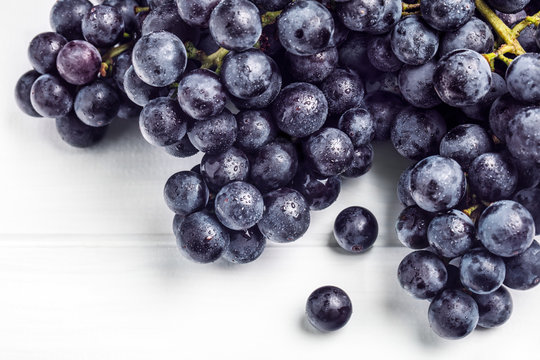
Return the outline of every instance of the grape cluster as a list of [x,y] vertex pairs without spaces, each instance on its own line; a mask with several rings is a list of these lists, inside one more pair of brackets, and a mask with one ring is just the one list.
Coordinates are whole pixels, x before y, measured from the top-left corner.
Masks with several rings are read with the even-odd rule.
[[[540,175],[540,4],[526,0],[424,0],[418,1],[382,0],[257,0],[105,0],[96,5],[87,0],[57,0],[50,13],[52,31],[39,34],[31,42],[27,54],[34,69],[24,74],[17,83],[15,94],[18,105],[29,116],[55,118],[60,137],[74,147],[88,147],[100,142],[114,118],[138,118],[143,138],[172,156],[183,158],[203,153],[200,166],[171,175],[164,187],[165,204],[174,212],[173,229],[179,249],[189,258],[203,264],[222,258],[233,263],[250,263],[262,254],[267,240],[282,243],[297,241],[310,228],[310,212],[326,209],[338,199],[343,178],[358,178],[370,170],[373,159],[372,141],[390,141],[400,155],[416,162],[401,175],[397,191],[404,208],[396,224],[397,238],[414,251],[399,264],[398,281],[413,296],[431,301],[428,318],[435,333],[445,338],[461,338],[478,326],[495,327],[507,321],[513,305],[507,288],[528,289],[540,283],[540,246],[533,238],[539,231]],[[348,252],[363,253],[375,244],[379,226],[372,212],[360,206],[343,210],[335,220],[334,235],[338,244]],[[311,295],[307,308],[309,320],[320,330],[334,330],[346,324],[351,314],[350,300],[339,288],[325,287]]]

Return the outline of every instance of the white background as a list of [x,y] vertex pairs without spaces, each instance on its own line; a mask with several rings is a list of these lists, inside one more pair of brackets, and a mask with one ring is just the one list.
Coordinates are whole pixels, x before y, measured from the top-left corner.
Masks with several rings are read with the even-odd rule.
[[[116,121],[103,144],[88,150],[73,149],[61,142],[50,119],[29,118],[19,111],[13,99],[13,89],[18,77],[30,68],[26,55],[27,44],[38,32],[49,31],[48,14],[53,1],[24,0],[13,4],[16,8],[5,11],[0,25],[2,33],[0,146],[0,359],[207,359],[211,357],[229,359],[268,359],[302,357],[313,359],[365,358],[448,359],[481,357],[487,359],[539,359],[540,327],[540,290],[514,293],[514,314],[508,323],[499,329],[476,331],[465,340],[443,341],[430,331],[426,313],[429,303],[412,299],[401,290],[396,279],[397,265],[409,251],[400,246],[393,232],[394,221],[401,208],[396,199],[395,186],[400,173],[408,165],[387,145],[376,145],[375,166],[369,174],[358,180],[346,182],[339,201],[326,211],[313,213],[311,229],[296,243],[280,246],[271,243],[257,262],[243,266],[232,266],[222,262],[209,265],[194,264],[183,258],[176,249],[171,230],[172,215],[163,203],[162,188],[168,176],[177,171],[190,168],[199,158],[178,160],[145,143],[139,134],[136,121]],[[368,207],[379,219],[380,235],[375,248],[364,255],[348,255],[336,248],[331,232],[333,221],[339,211],[352,204]],[[305,300],[316,287],[327,284],[339,286],[348,292],[353,302],[353,315],[348,325],[337,333],[321,334],[312,330],[304,321]]]

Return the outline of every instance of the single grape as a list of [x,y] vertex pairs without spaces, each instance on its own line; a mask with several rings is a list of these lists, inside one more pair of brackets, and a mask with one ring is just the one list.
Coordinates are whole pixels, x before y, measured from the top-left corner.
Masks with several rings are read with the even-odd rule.
[[118,89],[125,93],[124,82],[125,74],[131,65],[131,52],[127,51],[122,53],[114,58],[112,77],[114,80]]
[[401,286],[411,295],[420,299],[428,299],[432,298],[440,292],[446,285],[448,276],[446,268],[443,262],[437,255],[425,250],[418,250],[407,255],[399,264],[397,276]]
[[255,97],[262,94],[267,90],[271,83],[272,69],[270,59],[262,51],[255,49],[251,49],[241,52],[230,52],[225,56],[220,74],[222,83],[233,96],[243,99],[247,99]]
[[173,219],[173,223],[172,228],[173,228],[173,232],[175,236],[177,244],[177,246],[180,246],[180,244],[178,240],[180,236],[180,232],[181,226],[185,218],[185,216],[183,215],[175,214]]
[[433,77],[437,63],[433,60],[431,60],[420,66],[406,65],[402,67],[398,77],[399,85],[399,89],[405,100],[410,104],[416,107],[423,108],[432,108],[440,104],[441,100],[438,96],[434,89]]
[[210,16],[212,11],[217,5],[221,0],[177,0],[178,11],[182,19],[188,24],[193,27],[198,27],[207,28],[209,25]]
[[58,77],[53,75],[46,74],[40,76],[33,82],[30,93],[30,98],[33,109],[40,115],[44,117],[55,118],[65,116],[72,110],[73,104],[73,97],[68,84],[67,84]]
[[474,249],[464,254],[461,260],[460,267],[460,275],[461,283],[470,291],[477,294],[488,294],[493,292],[501,286],[504,280],[506,271],[505,264],[502,258],[484,249]]
[[270,85],[267,90],[260,95],[256,97],[249,99],[241,99],[235,98],[231,96],[231,99],[236,106],[241,109],[264,109],[271,105],[272,103],[280,93],[282,85],[282,78],[281,74],[277,65],[274,61],[270,59],[272,66],[272,72],[271,81]]
[[82,32],[85,39],[87,41],[99,48],[110,47],[119,42],[122,37],[125,30],[124,20],[121,12],[118,8],[106,5],[96,5],[83,17],[82,24]]
[[489,294],[472,294],[473,297],[478,306],[479,312],[479,319],[478,326],[485,328],[492,328],[497,327],[505,323],[511,316],[513,308],[513,303],[512,298],[507,289],[501,286],[499,289]]
[[328,111],[330,115],[340,115],[352,108],[360,105],[365,94],[364,85],[362,81],[357,74],[349,70],[337,69],[330,74],[320,86],[321,89],[328,103]]
[[210,190],[214,192],[219,192],[222,187],[234,181],[245,181],[249,178],[250,164],[248,158],[242,151],[234,147],[232,147],[224,152],[213,155],[205,154],[202,159],[200,164],[201,170],[201,174],[203,177]]
[[503,95],[496,99],[491,106],[489,116],[489,123],[492,131],[496,137],[504,143],[506,140],[506,135],[508,132],[507,126],[510,121],[518,112],[526,107],[523,103],[515,100],[510,95]]
[[527,290],[537,286],[540,282],[540,246],[537,241],[533,241],[532,245],[522,253],[516,256],[504,259],[506,266],[506,276],[503,284],[510,288],[518,290]]
[[507,94],[508,92],[505,79],[497,73],[493,72],[492,75],[492,80],[489,92],[481,99],[475,104],[470,106],[460,107],[461,111],[469,118],[474,119],[483,123],[488,121],[491,107],[496,99],[503,95]]
[[471,164],[478,156],[490,152],[493,147],[492,142],[486,130],[481,126],[474,124],[464,124],[456,127],[448,132],[441,141],[440,146],[440,155],[442,156],[451,158],[458,162],[464,171],[468,171]]
[[398,198],[402,205],[407,206],[411,206],[416,204],[414,200],[411,195],[410,181],[410,177],[412,169],[415,165],[411,165],[410,167],[404,170],[401,174],[398,182],[397,191]]
[[341,189],[341,180],[339,177],[335,176],[324,179],[320,179],[307,167],[303,166],[297,171],[292,184],[293,188],[301,193],[309,204],[311,210],[317,211],[327,208],[337,200]]
[[405,208],[400,214],[396,223],[395,229],[396,231],[397,237],[402,244],[409,248],[417,250],[424,249],[430,245],[428,241],[427,233],[430,222],[433,218],[432,214],[423,210],[414,204]]
[[210,154],[214,154],[226,151],[228,149],[235,143],[237,136],[237,124],[234,116],[226,108],[221,114],[214,116],[203,121],[196,121],[188,132],[189,139],[192,143],[199,151]]
[[263,215],[264,207],[263,197],[257,188],[250,184],[242,181],[235,181],[224,186],[218,193],[215,200],[215,210],[218,220],[226,227],[232,230],[246,230],[256,225],[261,219]]
[[266,110],[249,110],[239,112],[236,116],[238,127],[238,133],[236,145],[238,148],[248,153],[254,153],[261,149],[262,147],[275,139],[278,131],[274,123],[274,121],[270,112]]
[[380,19],[374,24],[368,27],[366,31],[372,34],[382,34],[389,33],[395,25],[400,19],[402,15],[402,2],[399,0],[384,0],[384,7]]
[[535,36],[537,27],[532,24],[522,29],[517,39],[523,49],[527,52],[532,52],[536,53],[540,52],[540,47],[537,45]]
[[369,144],[365,145],[362,145],[354,148],[353,155],[353,160],[349,168],[340,175],[347,178],[357,178],[367,173],[371,169],[373,161],[374,155],[373,147]]
[[294,79],[303,82],[317,83],[322,81],[333,72],[337,65],[339,59],[337,47],[330,47],[315,54],[307,56],[301,56],[287,53],[287,57],[290,68],[288,69]]
[[510,197],[516,190],[518,182],[518,171],[514,164],[506,157],[500,153],[485,153],[478,156],[471,164],[468,170],[468,182],[471,189],[480,199],[489,202],[506,199]]
[[199,42],[201,34],[198,28],[191,27],[185,22],[184,22],[179,13],[177,5],[173,3],[164,4],[152,9],[147,15],[143,21],[141,29],[142,35],[147,35],[153,32],[164,31],[169,32],[177,36],[181,41],[185,42],[190,41],[195,44]]
[[118,94],[120,98],[120,102],[117,117],[121,119],[130,120],[136,118],[138,118],[143,108],[133,102],[123,93],[119,92]]
[[338,18],[342,21],[345,26],[351,30],[360,32],[363,31],[367,31],[376,26],[378,22],[382,19],[384,14],[386,1],[382,0],[352,0],[338,4],[336,8]]
[[368,210],[362,207],[354,206],[345,209],[339,213],[334,223],[334,236],[339,246],[347,251],[355,253],[363,253],[372,247],[378,236],[378,224],[374,215]]
[[312,292],[308,298],[306,305],[306,312],[308,320],[314,327],[320,331],[326,332],[338,330],[347,324],[352,314],[352,304],[348,295],[341,289],[334,286],[323,286]]
[[519,56],[511,63],[506,72],[506,80],[509,92],[516,99],[520,101],[534,103],[540,103],[540,89],[537,85],[540,81],[540,54],[536,53],[528,53]]
[[516,13],[524,9],[526,5],[531,1],[529,0],[487,0],[488,3],[494,8],[504,13]]
[[485,54],[493,52],[494,46],[494,36],[490,27],[483,21],[475,17],[473,17],[457,30],[445,32],[441,39],[440,46],[440,54],[444,55],[456,49],[469,49],[477,52],[481,54]]
[[397,71],[404,65],[395,55],[392,50],[391,45],[391,36],[389,32],[388,34],[375,37],[369,42],[367,50],[368,57],[371,64],[377,69],[384,72],[392,72]]
[[183,76],[179,83],[178,90],[178,100],[182,110],[191,117],[197,120],[203,120],[220,114],[225,107],[227,96],[218,76],[212,71],[204,69],[198,69],[190,72]]
[[441,31],[451,31],[457,29],[471,19],[475,11],[475,4],[474,0],[424,0],[421,4],[420,8],[423,19],[432,27]]
[[133,66],[130,66],[126,71],[124,75],[124,79],[123,83],[126,94],[131,101],[140,106],[144,106],[151,100],[163,96],[163,88],[159,88],[151,86],[142,81],[135,72]]
[[173,146],[182,140],[186,134],[188,118],[182,111],[177,101],[166,97],[161,97],[150,101],[143,109],[139,118],[139,126],[142,134],[146,141],[155,146]]
[[173,174],[167,181],[164,188],[164,196],[166,204],[173,212],[184,216],[204,209],[207,203],[208,203],[209,193],[208,189],[201,175],[191,171],[184,171]]
[[120,99],[117,90],[101,79],[81,88],[75,97],[74,108],[75,112],[81,121],[90,126],[100,127],[110,124],[113,119],[117,114],[120,106]]
[[479,313],[478,306],[472,297],[461,291],[448,289],[442,292],[431,302],[428,313],[430,325],[433,331],[441,337],[448,339],[459,339],[468,335],[474,330],[478,323],[479,319]]
[[391,93],[384,91],[378,91],[367,95],[364,99],[365,106],[370,113],[374,117],[375,123],[375,140],[382,141],[390,139],[391,127],[398,113],[403,109],[405,105],[401,98]]
[[228,248],[222,256],[227,261],[232,263],[243,264],[249,263],[255,261],[264,251],[266,244],[266,240],[257,227],[253,227],[253,228],[241,231],[229,231],[230,241]]
[[52,29],[69,40],[83,39],[81,26],[82,20],[85,14],[92,8],[93,4],[87,0],[59,0],[54,3],[50,13],[50,24]]
[[56,63],[57,69],[61,77],[69,83],[75,85],[83,85],[92,82],[97,76],[101,66],[102,59],[98,50],[91,44],[85,41],[77,40],[69,42],[62,48],[58,54]]
[[375,122],[372,115],[367,109],[361,107],[358,107],[347,110],[340,118],[338,124],[339,129],[349,136],[355,148],[363,145],[367,145],[374,139],[375,133]]
[[33,117],[42,117],[34,108],[31,102],[31,91],[33,83],[42,75],[35,70],[31,70],[22,75],[17,82],[15,89],[15,97],[18,107],[26,114]]
[[535,164],[537,168],[540,167],[540,107],[530,107],[530,108],[519,110],[511,119],[507,126],[506,140],[507,148],[512,155],[519,160],[525,162]]
[[312,169],[317,173],[325,177],[338,175],[347,170],[352,165],[354,148],[350,139],[346,134],[339,130],[334,128],[323,128],[309,137],[303,144],[304,154]]
[[196,154],[200,151],[195,148],[189,139],[187,135],[182,138],[182,140],[176,144],[169,146],[163,148],[169,154],[176,157],[183,158],[187,158]]
[[30,43],[28,50],[28,57],[34,69],[41,74],[52,73],[56,72],[56,62],[58,54],[63,47],[67,42],[66,38],[59,34],[54,32],[45,32],[34,37]]
[[513,200],[519,203],[525,207],[529,211],[533,218],[535,223],[536,235],[540,234],[540,188],[527,188],[519,191],[513,196]]
[[257,188],[263,192],[274,190],[287,185],[294,177],[298,168],[298,156],[294,145],[287,140],[279,138],[262,147],[251,164],[251,181]]
[[509,257],[518,255],[524,252],[532,244],[535,232],[534,220],[528,210],[522,205],[516,202],[508,200],[501,200],[493,203],[484,210],[478,221],[478,238],[487,249],[494,254],[505,257]]
[[72,146],[79,148],[86,148],[95,145],[103,139],[107,131],[107,127],[95,127],[89,126],[80,121],[76,115],[72,111],[66,115],[56,119],[56,128],[58,133],[63,141]]
[[431,29],[418,15],[413,15],[402,18],[396,25],[392,31],[391,40],[392,49],[397,58],[404,63],[411,65],[420,65],[425,63],[434,57],[439,46],[439,37],[437,31]]
[[368,34],[351,31],[346,39],[338,49],[339,59],[339,64],[344,68],[352,69],[364,79],[368,78],[378,71],[374,68],[369,61],[368,52],[368,46],[372,37]]
[[125,28],[126,31],[132,33],[139,29],[137,22],[137,15],[134,10],[136,6],[139,6],[138,0],[106,0],[101,4],[115,7],[121,11],[124,22]]

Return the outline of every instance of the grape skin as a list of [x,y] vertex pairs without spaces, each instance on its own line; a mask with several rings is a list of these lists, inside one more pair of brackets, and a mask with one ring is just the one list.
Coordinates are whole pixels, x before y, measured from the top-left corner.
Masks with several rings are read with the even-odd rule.
[[374,34],[384,34],[390,32],[395,25],[400,19],[402,14],[402,2],[399,0],[384,0],[384,8],[381,16],[379,20],[374,25],[367,27],[367,32]]
[[445,266],[441,259],[436,255],[426,250],[418,250],[409,254],[403,259],[399,265],[397,274],[401,287],[411,295],[420,299],[429,299],[433,297],[443,290],[447,282],[448,274]]
[[270,112],[266,110],[249,110],[239,112],[236,116],[238,127],[238,133],[236,145],[238,148],[248,153],[255,153],[265,145],[269,143],[275,139],[278,132]]
[[474,0],[423,0],[421,4],[420,8],[423,19],[432,27],[441,31],[448,31],[455,30],[470,20],[474,13],[476,7],[475,6]]
[[461,283],[470,291],[476,294],[488,294],[497,290],[502,284],[504,280],[506,271],[505,263],[501,257],[495,255],[484,249],[474,249],[464,254],[461,260],[460,267],[460,275]]
[[217,194],[215,200],[215,212],[218,219],[225,227],[236,231],[248,229],[256,225],[263,216],[264,206],[263,198],[260,192],[251,184],[241,181],[235,181],[224,186]]
[[515,100],[510,96],[506,95],[502,95],[496,99],[491,106],[489,116],[489,124],[492,131],[500,141],[505,142],[506,135],[508,131],[507,126],[511,119],[522,109],[526,107],[524,104]]
[[81,26],[82,20],[85,14],[92,8],[93,4],[87,0],[58,0],[53,6],[50,13],[50,24],[52,29],[69,40],[83,39]]
[[62,78],[72,85],[83,85],[92,82],[97,76],[101,66],[102,59],[98,50],[91,44],[85,41],[77,40],[69,42],[62,48],[58,54],[56,63],[58,72]]
[[191,117],[197,120],[203,120],[220,114],[225,107],[227,97],[224,89],[217,75],[212,71],[204,69],[196,69],[183,76],[179,83],[178,90],[178,101],[183,111]]
[[350,109],[343,113],[338,122],[338,128],[349,136],[355,148],[363,145],[367,145],[374,139],[375,133],[375,123],[373,118],[369,111],[364,108],[359,107]]
[[511,161],[500,153],[484,153],[476,158],[471,164],[468,170],[468,178],[469,184],[473,192],[482,200],[490,202],[509,198],[516,190],[518,183],[518,173],[516,168]]
[[74,107],[75,112],[81,121],[90,126],[100,127],[110,124],[113,119],[118,113],[120,102],[117,91],[111,86],[103,80],[98,80],[80,89],[75,98]]
[[464,124],[456,127],[448,132],[441,141],[440,146],[440,155],[446,157],[452,158],[458,162],[464,171],[468,171],[471,164],[478,156],[490,152],[493,147],[492,142],[486,130],[481,126],[474,124]]
[[85,40],[100,48],[113,46],[120,40],[125,30],[124,22],[121,11],[118,8],[106,5],[98,5],[91,8],[89,12],[83,17],[82,24],[82,32]]
[[260,232],[256,226],[252,228],[244,231],[229,231],[230,238],[230,242],[228,247],[222,257],[229,262],[239,264],[246,264],[255,261],[264,251],[266,244],[266,239]]
[[410,177],[412,169],[414,165],[411,165],[410,167],[404,170],[400,176],[397,187],[397,193],[399,201],[405,206],[411,206],[416,204],[411,195],[410,181]]
[[367,173],[371,169],[373,161],[374,155],[373,147],[369,144],[360,146],[354,148],[353,155],[353,159],[351,164],[348,169],[340,175],[347,178],[357,178]]
[[360,76],[365,79],[373,75],[377,70],[373,67],[369,61],[367,50],[371,37],[369,34],[351,31],[345,41],[338,49],[339,59],[339,63],[343,68],[347,68],[353,70]]
[[527,188],[519,191],[513,196],[513,200],[519,203],[525,207],[529,211],[533,218],[535,223],[536,235],[540,235],[540,188]]
[[313,55],[305,56],[300,56],[289,53],[287,55],[289,67],[289,71],[294,79],[303,82],[317,83],[322,81],[334,71],[338,63],[338,51],[336,47],[330,47]]
[[369,210],[362,207],[354,206],[343,210],[338,215],[334,223],[334,236],[340,247],[347,251],[355,253],[363,253],[372,247],[378,236],[378,224],[376,218]]
[[250,99],[239,99],[232,96],[231,95],[231,99],[236,106],[241,109],[264,109],[271,105],[273,101],[277,98],[281,90],[282,84],[282,77],[278,67],[274,60],[270,59],[272,66],[272,73],[270,86],[268,88],[265,92],[258,96]]
[[434,57],[439,47],[439,37],[437,32],[426,25],[424,21],[417,15],[412,15],[401,19],[392,30],[391,41],[392,50],[399,60],[410,65],[422,65]]
[[65,116],[72,110],[73,104],[73,97],[67,84],[57,77],[48,73],[37,78],[34,82],[31,88],[30,95],[31,104],[38,114],[44,117],[55,118]]
[[397,220],[395,228],[398,240],[407,247],[413,249],[418,250],[427,248],[430,244],[429,244],[427,235],[428,227],[433,217],[431,213],[425,211],[415,205],[411,205],[402,210]]
[[472,297],[461,291],[457,290],[444,290],[431,302],[428,313],[430,325],[433,331],[438,335],[444,338],[451,339],[460,339],[470,334],[475,328],[479,320],[479,313],[477,304]]
[[131,65],[131,52],[127,51],[128,52],[124,52],[115,58],[114,61],[112,77],[114,80],[118,89],[125,93],[124,80],[125,74]]
[[505,287],[501,286],[499,289],[489,294],[472,294],[473,297],[478,306],[479,312],[479,319],[478,326],[485,328],[492,328],[497,327],[505,323],[511,316],[513,309],[513,303],[511,295]]
[[441,39],[440,48],[440,54],[444,55],[456,49],[469,49],[477,52],[481,54],[491,53],[494,48],[494,36],[489,26],[483,21],[473,16],[470,20],[456,30],[453,31],[445,32]]
[[124,75],[124,79],[123,83],[126,94],[131,101],[140,106],[145,106],[149,101],[158,97],[162,95],[162,88],[159,88],[151,86],[142,81],[137,75],[132,65],[126,70]]
[[332,286],[325,286],[319,288],[312,292],[308,298],[306,305],[306,312],[308,320],[316,329],[323,332],[334,331],[339,329],[346,325],[352,314],[352,304],[350,298],[342,289]]
[[183,158],[187,158],[196,154],[200,151],[194,147],[189,139],[190,138],[186,135],[179,142],[175,144],[170,146],[164,147],[164,150],[169,154],[176,157]]
[[67,40],[60,34],[53,32],[46,32],[38,35],[33,38],[28,48],[28,57],[34,69],[41,74],[52,73],[56,71],[56,61],[58,54],[64,45],[67,44]]
[[186,134],[188,118],[181,110],[177,102],[171,98],[161,97],[150,101],[142,110],[139,117],[139,126],[142,134],[146,141],[155,146],[171,146],[176,144],[182,140]]
[[209,191],[201,175],[191,171],[182,171],[172,175],[167,181],[164,188],[164,196],[167,206],[176,214],[184,216],[202,210],[208,202],[209,196]]
[[407,102],[416,107],[428,109],[439,105],[442,101],[434,90],[433,76],[436,68],[436,63],[433,59],[424,64],[419,66],[406,65],[401,68],[398,79],[400,92]]
[[298,191],[304,196],[310,207],[310,210],[317,211],[326,209],[336,201],[339,195],[341,188],[341,179],[337,176],[330,177],[325,179],[319,179],[307,166],[302,166],[296,173],[292,183],[293,188]]
[[363,98],[365,93],[364,84],[357,74],[349,70],[337,69],[330,74],[320,86],[320,88],[326,98],[328,105],[328,113],[331,115],[341,115],[346,111],[361,104]]
[[532,108],[523,109],[519,111],[513,116],[508,124],[506,138],[507,148],[513,156],[521,161],[534,164],[538,167],[540,166],[540,107],[530,107]]
[[35,70],[31,70],[22,75],[19,79],[16,85],[15,90],[15,97],[18,107],[26,114],[33,117],[41,117],[41,115],[36,111],[32,105],[31,100],[31,91],[33,83],[42,75]]
[[182,19],[178,11],[178,7],[173,3],[169,4],[163,4],[151,10],[143,21],[141,29],[142,35],[147,35],[153,32],[166,31],[175,35],[184,42],[190,41],[195,44],[199,42],[201,34],[198,28],[193,28],[189,26]]
[[389,32],[388,34],[380,36],[375,37],[369,42],[367,50],[367,54],[370,62],[372,66],[381,71],[386,72],[392,72],[400,70],[403,64],[395,55],[392,50],[391,45],[391,36]]
[[250,163],[247,156],[238,148],[232,147],[224,152],[218,153],[213,155],[205,154],[202,159],[200,165],[200,172],[209,188],[212,192],[219,192],[221,188],[230,183],[236,181],[245,181],[248,179],[250,170]]
[[189,138],[191,142],[199,151],[210,154],[214,154],[226,151],[228,149],[233,145],[237,137],[237,125],[235,117],[229,111],[225,109],[222,113],[203,121],[195,121],[188,133]]
[[74,147],[81,148],[85,148],[93,146],[101,141],[104,137],[108,127],[95,127],[89,126],[80,121],[76,115],[72,112],[67,114],[67,115],[57,118],[55,122],[57,131],[63,141]]
[[516,256],[504,259],[506,266],[506,276],[503,284],[510,288],[518,290],[527,290],[537,286],[540,282],[540,246],[537,241],[533,241],[532,245],[522,253]]
[[105,0],[102,5],[106,5],[115,7],[121,11],[125,26],[125,30],[129,32],[134,32],[138,28],[136,15],[134,11],[134,7],[139,6],[138,0]]
[[304,155],[312,168],[315,172],[325,177],[338,175],[347,170],[352,165],[354,148],[350,139],[346,134],[339,130],[334,128],[323,128],[309,137],[303,144]]
[[210,16],[212,11],[217,5],[221,0],[176,0],[178,7],[178,11],[182,19],[188,24],[193,27],[207,28],[209,25]]
[[493,72],[492,75],[492,81],[490,89],[488,93],[474,105],[462,107],[460,107],[461,111],[468,117],[481,122],[485,122],[489,119],[489,115],[490,109],[495,100],[499,97],[508,93],[508,91],[505,79],[497,73]]
[[519,56],[512,61],[506,72],[506,80],[509,92],[514,98],[520,101],[532,103],[540,103],[540,86],[537,85],[540,83],[540,54],[534,53],[528,53]]
[[390,139],[391,127],[398,113],[403,109],[405,105],[401,98],[391,93],[384,91],[378,91],[367,95],[364,99],[364,103],[369,112],[371,113],[375,121],[375,140],[382,141]]
[[524,9],[524,8],[531,0],[487,0],[488,3],[494,8],[504,13],[516,13]]
[[363,31],[367,31],[371,28],[375,27],[382,18],[385,10],[385,0],[352,0],[337,5],[337,15],[344,25],[351,30],[359,32]]
[[267,90],[271,83],[272,67],[268,57],[262,51],[255,49],[251,49],[241,52],[229,52],[225,57],[223,62],[220,76],[223,84],[232,95],[238,98],[247,99],[260,95]]
[[279,138],[262,147],[257,154],[255,158],[251,163],[251,181],[257,188],[263,192],[274,190],[287,185],[294,177],[298,168],[298,156],[294,145],[287,140]]

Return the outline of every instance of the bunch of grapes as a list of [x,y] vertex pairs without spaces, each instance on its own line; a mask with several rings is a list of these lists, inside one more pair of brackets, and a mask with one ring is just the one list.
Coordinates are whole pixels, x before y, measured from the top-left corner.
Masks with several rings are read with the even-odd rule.
[[[418,1],[374,0],[105,0],[96,6],[87,0],[57,0],[49,15],[53,31],[40,34],[30,42],[28,53],[33,69],[22,76],[16,86],[16,99],[21,109],[30,116],[55,118],[60,137],[72,146],[89,147],[99,142],[114,118],[138,118],[143,138],[173,156],[182,158],[204,153],[199,166],[171,175],[164,187],[165,204],[174,212],[173,228],[179,249],[189,258],[203,264],[222,258],[233,263],[249,263],[261,256],[267,240],[286,244],[304,236],[310,224],[310,212],[326,209],[338,199],[343,178],[358,178],[370,170],[373,159],[372,141],[390,141],[401,156],[417,162],[403,173],[398,184],[398,197],[405,206],[396,226],[399,241],[415,250],[399,266],[398,279],[405,290],[418,298],[430,300],[429,321],[436,334],[448,338],[463,338],[477,326],[494,327],[507,321],[513,305],[507,288],[528,289],[540,282],[540,245],[533,239],[540,227],[540,3],[526,0],[424,0]],[[336,219],[334,233],[339,246],[360,254],[372,246],[378,234],[377,220],[367,209],[355,207],[344,210]],[[330,319],[341,311],[313,298],[311,305],[325,308],[334,329],[343,325],[349,318]],[[350,314],[350,300],[333,288],[324,290],[341,299]]]

